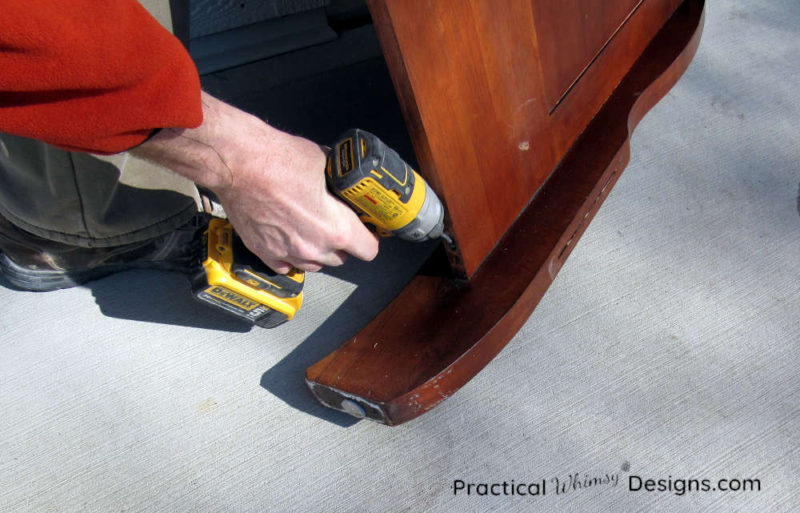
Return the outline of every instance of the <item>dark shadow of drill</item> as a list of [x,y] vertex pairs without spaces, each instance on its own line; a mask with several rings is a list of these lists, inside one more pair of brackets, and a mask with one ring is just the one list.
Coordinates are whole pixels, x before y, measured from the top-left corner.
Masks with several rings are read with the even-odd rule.
[[254,328],[248,323],[225,313],[208,307],[193,298],[187,274],[155,270],[131,270],[114,274],[99,280],[89,282],[82,286],[91,290],[97,304],[103,314],[107,316],[122,319],[231,332],[246,332]]

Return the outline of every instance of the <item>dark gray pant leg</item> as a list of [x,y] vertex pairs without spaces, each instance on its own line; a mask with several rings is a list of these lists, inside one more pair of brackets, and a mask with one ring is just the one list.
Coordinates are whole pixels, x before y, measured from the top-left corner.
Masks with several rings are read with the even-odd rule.
[[[87,247],[106,247],[142,241],[171,231],[189,221],[198,209],[196,200],[184,185],[183,193],[169,190],[169,183],[162,189],[145,189],[120,182],[121,171],[114,164],[88,154],[68,152],[35,140],[2,134],[0,138],[0,213],[19,228],[51,240]],[[123,154],[115,158],[125,162],[126,173],[139,174],[135,181],[169,182],[169,172],[137,159],[133,161]],[[180,177],[175,176],[177,182],[191,183]]]

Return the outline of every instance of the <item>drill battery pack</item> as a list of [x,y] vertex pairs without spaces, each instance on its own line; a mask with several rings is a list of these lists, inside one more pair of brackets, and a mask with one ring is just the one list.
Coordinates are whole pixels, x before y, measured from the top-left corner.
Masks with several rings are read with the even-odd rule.
[[191,282],[193,295],[197,300],[264,328],[272,328],[292,319],[301,306],[303,297],[304,272],[294,269],[286,275],[275,273],[246,248],[227,220],[212,218],[203,236],[201,257],[196,270],[192,273]]

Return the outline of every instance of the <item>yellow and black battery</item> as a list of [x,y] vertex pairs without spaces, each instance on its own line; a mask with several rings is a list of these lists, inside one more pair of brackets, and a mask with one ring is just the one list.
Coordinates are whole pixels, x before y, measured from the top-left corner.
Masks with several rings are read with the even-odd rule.
[[198,268],[191,277],[192,291],[196,299],[211,306],[225,311],[253,324],[266,328],[272,328],[292,319],[301,306],[303,298],[304,272],[294,269],[286,275],[276,273],[270,269],[248,250],[226,219],[212,218],[203,236],[203,252]]

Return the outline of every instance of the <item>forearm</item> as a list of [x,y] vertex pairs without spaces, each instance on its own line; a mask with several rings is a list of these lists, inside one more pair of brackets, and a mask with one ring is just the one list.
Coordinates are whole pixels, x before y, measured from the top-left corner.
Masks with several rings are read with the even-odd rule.
[[[216,191],[232,189],[235,184],[232,162],[227,162],[235,153],[236,141],[233,139],[244,123],[250,121],[248,115],[239,111],[235,120],[229,111],[231,107],[204,92],[202,93],[203,123],[196,129],[176,128],[164,128],[152,138],[131,151],[135,155],[154,161],[184,176],[200,186]],[[244,128],[254,132],[269,132],[271,128],[256,118],[252,118],[251,127]],[[237,181],[243,181],[241,175]]]

